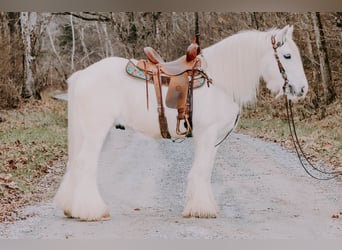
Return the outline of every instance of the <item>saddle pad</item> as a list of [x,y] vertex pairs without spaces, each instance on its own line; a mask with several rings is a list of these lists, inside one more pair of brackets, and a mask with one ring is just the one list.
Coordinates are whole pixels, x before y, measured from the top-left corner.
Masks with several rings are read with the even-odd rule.
[[[145,75],[145,71],[139,68],[130,60],[129,60],[126,66],[126,72],[130,75],[136,78],[143,79],[141,80],[146,80]],[[147,74],[148,79],[149,81],[151,77]]]
[[[126,71],[129,75],[142,80],[146,80],[145,75],[145,73],[143,69],[141,69],[135,65],[133,61],[129,60],[126,66]],[[200,76],[194,78],[194,83],[193,88],[198,88],[204,85],[206,81],[206,80],[204,77]],[[152,81],[152,77],[148,74],[147,73],[148,81]]]

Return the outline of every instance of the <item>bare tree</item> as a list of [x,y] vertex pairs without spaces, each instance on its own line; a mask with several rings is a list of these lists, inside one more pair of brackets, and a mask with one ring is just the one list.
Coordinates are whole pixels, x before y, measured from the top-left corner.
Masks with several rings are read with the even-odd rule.
[[330,66],[329,61],[325,39],[324,31],[322,26],[320,14],[319,12],[312,12],[311,15],[312,20],[314,29],[315,39],[316,44],[318,51],[318,55],[320,68],[320,72],[321,82],[323,86],[324,94],[325,104],[330,104],[334,99],[336,95],[334,92],[332,84],[332,79]]
[[[200,33],[201,47],[204,48],[228,36],[245,29],[253,29],[265,30],[276,27],[282,27],[287,24],[295,24],[294,37],[302,53],[304,66],[310,82],[309,100],[317,104],[309,106],[317,110],[319,106],[328,105],[340,96],[342,74],[340,68],[341,63],[342,25],[342,16],[341,12],[329,13],[249,12],[233,13],[203,12],[122,12],[107,13],[93,12],[75,12],[45,13],[47,22],[51,19],[49,28],[44,30],[40,24],[43,13],[23,12],[14,14],[9,13],[5,16],[13,15],[13,21],[9,22],[4,31],[9,33],[10,44],[15,40],[20,40],[20,49],[9,46],[16,56],[12,67],[16,69],[25,67],[25,81],[18,79],[12,80],[20,83],[24,82],[23,93],[28,96],[35,95],[35,91],[40,91],[39,86],[45,82],[52,84],[64,80],[74,71],[87,66],[105,57],[114,55],[129,58],[144,58],[143,48],[147,46],[154,47],[162,56],[166,60],[172,60],[182,55],[193,38],[195,34]],[[19,31],[20,39],[16,38],[13,31],[17,25]],[[23,64],[21,54],[25,54]],[[24,53],[14,53],[20,50]]]
[[82,48],[84,55],[81,61],[83,62],[84,61],[83,65],[84,67],[90,64],[89,52],[87,46],[85,42],[85,34],[84,27],[81,27],[79,30],[79,35]]
[[54,67],[59,74],[60,75],[62,76],[65,81],[67,78],[67,72],[65,68],[64,69],[64,64],[62,59],[58,52],[57,51],[55,46],[54,39],[52,36],[51,32],[49,28],[47,28],[47,32],[50,42],[52,50],[60,65],[62,71],[61,73],[57,66]]
[[73,72],[74,68],[74,64],[75,50],[75,34],[73,20],[73,16],[71,13],[70,18],[70,23],[72,34],[72,44],[71,59],[71,69]]
[[34,29],[37,21],[37,13],[35,12],[21,12],[20,15],[20,19],[22,35],[22,39],[24,46],[24,80],[25,82],[23,94],[26,97],[30,97],[34,95],[34,68],[34,64],[35,63],[32,61],[36,59],[32,56],[32,48],[31,37],[33,34]]

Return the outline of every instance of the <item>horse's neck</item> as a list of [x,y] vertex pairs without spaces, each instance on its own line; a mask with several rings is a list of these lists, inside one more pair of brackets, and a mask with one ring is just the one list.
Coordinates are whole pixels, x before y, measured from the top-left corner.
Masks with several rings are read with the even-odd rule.
[[267,44],[269,35],[267,32],[248,31],[234,35],[223,40],[218,43],[211,46],[204,50],[204,55],[208,63],[208,72],[213,77],[214,83],[224,88],[227,93],[241,106],[247,103],[255,102],[256,97],[256,93],[261,75],[260,62],[266,50],[270,48]]

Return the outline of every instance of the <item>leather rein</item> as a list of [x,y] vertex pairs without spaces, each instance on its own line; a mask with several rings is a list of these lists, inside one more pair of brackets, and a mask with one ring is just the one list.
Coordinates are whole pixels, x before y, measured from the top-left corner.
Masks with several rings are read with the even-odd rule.
[[[289,82],[284,68],[280,60],[277,52],[277,48],[282,47],[283,43],[275,41],[275,36],[272,36],[271,39],[272,45],[274,52],[275,58],[277,62],[279,70],[284,80],[283,89],[283,95],[284,95],[286,111],[287,115],[287,119],[290,133],[294,147],[302,167],[308,175],[315,179],[320,180],[329,180],[337,178],[338,176],[342,174],[342,171],[330,171],[332,172],[322,170],[316,167],[311,163],[306,155],[303,151],[298,138],[294,121],[292,103],[292,101],[287,98],[286,88]],[[304,163],[304,159],[308,163],[311,168],[321,174],[328,175],[327,177],[318,177],[312,174]]]

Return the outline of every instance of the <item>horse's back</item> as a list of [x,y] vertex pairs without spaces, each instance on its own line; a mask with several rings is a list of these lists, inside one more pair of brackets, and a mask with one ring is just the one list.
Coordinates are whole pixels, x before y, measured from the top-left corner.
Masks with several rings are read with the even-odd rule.
[[125,76],[125,67],[128,61],[127,59],[119,57],[108,57],[96,62],[81,70],[75,72],[69,77],[67,81],[68,85],[68,91],[72,96],[71,92],[75,92],[79,95],[86,96],[93,95],[102,96],[103,92],[109,91],[113,93],[115,88],[117,88],[120,81],[122,81]]
[[69,85],[79,81],[82,81],[86,79],[94,79],[98,80],[100,76],[107,77],[110,75],[123,73],[124,72],[124,68],[128,61],[127,59],[120,57],[108,57],[96,62],[81,70],[79,70],[75,72],[68,78],[67,82]]

